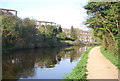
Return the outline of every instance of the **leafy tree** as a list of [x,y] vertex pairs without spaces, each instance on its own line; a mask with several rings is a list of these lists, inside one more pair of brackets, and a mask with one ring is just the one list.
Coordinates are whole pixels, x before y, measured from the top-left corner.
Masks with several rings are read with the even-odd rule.
[[87,9],[87,12],[90,17],[91,18],[87,19],[86,24],[88,24],[88,27],[93,29],[94,36],[102,42],[102,44],[106,50],[107,49],[111,50],[111,52],[114,52],[114,49],[118,49],[117,47],[118,41],[117,43],[118,39],[118,27],[119,29],[118,25],[119,21],[118,20],[119,16],[118,18],[119,12],[119,6],[117,5],[120,5],[120,2],[90,2],[83,8]]
[[75,29],[74,30],[73,26],[71,26],[70,36],[75,39],[77,39],[77,35]]
[[62,29],[61,24],[58,29],[58,32],[61,33],[62,33]]
[[21,24],[19,25],[21,25],[19,29],[19,33],[20,39],[21,37],[29,48],[30,44],[33,46],[36,40],[37,36],[37,31],[38,31],[35,27],[35,21],[28,18],[24,18],[26,19],[23,19]]
[[21,20],[15,16],[13,16],[3,15],[2,18],[2,39],[3,41],[2,42],[3,46],[8,45],[12,45],[15,41],[15,40],[18,36],[18,34],[16,30],[16,27],[17,23]]
[[1,29],[3,33],[2,34],[2,40],[3,52],[7,49],[16,49],[31,48],[39,47],[50,46],[55,46],[56,42],[57,42],[57,38],[56,36],[58,33],[58,28],[57,30],[56,26],[47,25],[46,28],[44,25],[40,28],[39,29],[35,27],[35,20],[33,20],[29,18],[20,19],[19,17],[13,15],[9,15],[5,13],[3,14],[2,15],[2,29]]

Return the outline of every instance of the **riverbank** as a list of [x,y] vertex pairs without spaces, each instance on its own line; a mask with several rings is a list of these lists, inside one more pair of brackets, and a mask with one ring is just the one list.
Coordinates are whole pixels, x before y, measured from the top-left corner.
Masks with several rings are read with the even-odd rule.
[[16,46],[3,46],[2,51],[3,54],[8,54],[12,51],[23,50],[31,49],[42,48],[49,48],[53,47],[51,48],[59,47],[63,47],[76,46],[87,46],[85,45],[90,46],[96,45],[93,43],[86,43],[88,44],[81,42],[79,41],[81,40],[73,40],[75,41],[69,40],[60,40],[56,41],[58,40],[54,41],[51,41],[51,43],[48,39],[48,41],[42,42],[40,42],[36,45],[30,45],[26,46],[28,45]]
[[88,55],[90,51],[90,50],[94,47],[90,48],[82,53],[81,55],[81,59],[80,60],[77,64],[75,68],[74,68],[70,74],[66,74],[63,78],[68,79],[86,79],[86,75],[87,77],[86,73],[87,69],[86,70],[87,65],[86,67],[87,63]]
[[27,47],[23,46],[21,47],[11,46],[7,46],[2,48],[2,53],[7,54],[8,54],[13,51],[25,50],[30,49],[43,48],[49,48],[53,47],[51,48],[60,47],[66,47],[73,46],[73,45],[68,43],[62,42],[55,42],[51,44],[48,42],[43,42],[38,45],[36,46],[25,46]]
[[[87,79],[118,79],[118,69],[107,59],[106,59],[100,51],[100,46],[98,47],[96,47],[91,50],[88,56],[89,57],[87,67],[88,72],[87,73]],[[106,52],[105,54],[107,54]]]

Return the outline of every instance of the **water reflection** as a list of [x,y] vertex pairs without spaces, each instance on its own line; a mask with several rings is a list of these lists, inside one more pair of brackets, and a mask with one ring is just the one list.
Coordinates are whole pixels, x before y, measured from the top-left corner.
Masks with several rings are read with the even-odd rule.
[[[7,55],[3,55],[2,63],[3,61],[2,67],[3,71],[2,75],[3,79],[13,79],[26,78],[41,79],[46,78],[50,79],[50,78],[54,79],[55,78],[57,79],[64,75],[66,73],[67,73],[71,72],[73,68],[74,68],[78,61],[80,57],[80,54],[85,50],[89,48],[90,47],[79,47],[75,46],[77,47],[60,48],[43,48],[31,50],[20,51],[14,52],[11,54]],[[46,77],[47,74],[51,75],[48,77],[48,76]]]

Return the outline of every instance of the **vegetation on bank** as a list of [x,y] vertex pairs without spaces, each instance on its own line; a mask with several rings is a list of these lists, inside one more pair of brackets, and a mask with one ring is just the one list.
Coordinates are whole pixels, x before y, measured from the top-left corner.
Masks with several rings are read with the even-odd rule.
[[70,45],[68,44],[64,42],[64,43],[59,40],[61,40],[59,36],[63,36],[65,35],[61,33],[63,33],[62,30],[61,26],[57,27],[56,26],[48,25],[45,27],[43,24],[40,28],[36,28],[36,23],[34,19],[26,18],[22,19],[14,15],[8,15],[7,13],[3,12],[2,11],[2,16],[1,14],[0,17],[1,15],[2,17],[2,28],[0,29],[2,32],[2,49],[3,53],[5,53],[9,50],[26,49],[31,48],[46,47],[50,47],[61,46]]
[[119,58],[120,57],[114,54],[112,54],[111,55],[110,50],[106,50],[102,47],[99,49],[101,49],[101,53],[108,59],[120,70]]
[[[36,23],[34,19],[26,18],[22,19],[16,16],[11,13],[11,15],[9,15],[5,12],[2,12],[2,15],[1,14],[0,16],[2,16],[2,27],[0,30],[2,31],[2,52],[5,53],[9,52],[11,50],[26,49],[31,48],[48,47],[64,46],[77,45],[82,43],[75,37],[77,37],[74,29],[72,25],[70,35],[70,37],[67,37],[65,33],[61,31],[63,30],[62,29],[61,26],[58,27],[54,25],[55,26],[50,25],[44,26],[46,25],[42,25],[42,26],[38,28],[36,27]],[[70,41],[68,42],[65,41]],[[73,43],[70,43],[71,42]]]
[[82,53],[80,59],[80,60],[77,64],[75,68],[74,68],[70,74],[67,74],[62,78],[67,79],[69,80],[70,79],[86,79],[87,74],[86,76],[87,69],[86,69],[88,57],[88,55],[90,51],[90,50],[94,47],[90,48]]

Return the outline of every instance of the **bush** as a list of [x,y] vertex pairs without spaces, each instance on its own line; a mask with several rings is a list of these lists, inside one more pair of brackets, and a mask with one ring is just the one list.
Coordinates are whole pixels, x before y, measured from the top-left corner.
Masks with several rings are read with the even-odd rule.
[[76,40],[74,38],[66,37],[65,40],[69,40],[74,41]]

